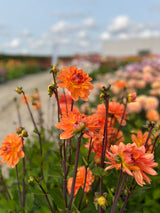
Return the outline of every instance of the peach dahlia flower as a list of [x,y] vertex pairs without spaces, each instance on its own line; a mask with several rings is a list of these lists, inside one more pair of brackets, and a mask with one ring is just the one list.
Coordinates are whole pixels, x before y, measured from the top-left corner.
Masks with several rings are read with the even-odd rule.
[[108,158],[109,162],[105,162],[106,164],[110,164],[110,166],[106,167],[105,170],[106,171],[110,169],[115,168],[118,170],[123,169],[121,170],[129,175],[134,177],[138,185],[143,186],[145,183],[145,181],[149,183],[151,182],[150,178],[145,174],[153,175],[157,175],[157,173],[153,168],[158,166],[158,164],[154,161],[154,157],[153,153],[146,153],[146,150],[144,146],[142,146],[138,147],[135,143],[133,144],[126,144],[120,143],[119,145],[115,145],[111,146],[110,151],[107,152],[106,157]]

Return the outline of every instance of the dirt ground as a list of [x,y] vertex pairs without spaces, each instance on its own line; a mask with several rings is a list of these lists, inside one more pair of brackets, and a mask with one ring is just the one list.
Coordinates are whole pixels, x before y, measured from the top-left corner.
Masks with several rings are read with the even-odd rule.
[[[49,97],[48,94],[47,88],[50,83],[52,83],[52,75],[48,72],[50,71],[46,71],[44,72],[30,75],[23,78],[10,81],[3,84],[0,84],[0,144],[2,143],[4,138],[8,134],[12,132],[14,133],[16,130],[17,126],[19,126],[16,107],[13,98],[17,96],[17,100],[21,103],[21,97],[13,90],[17,87],[22,87],[25,92],[25,93],[32,94],[34,89],[38,88],[41,97],[41,101],[43,112],[44,119],[48,126],[49,119],[50,120],[51,120],[47,112],[49,109],[49,105],[51,105],[51,102]],[[30,118],[28,114],[26,106],[22,104],[20,104],[20,110],[21,115],[22,119],[22,126],[26,128],[26,129],[29,133],[29,135],[32,134],[33,129],[34,129],[33,125],[30,120]],[[32,112],[33,111],[34,116],[37,116],[36,112],[33,108]]]

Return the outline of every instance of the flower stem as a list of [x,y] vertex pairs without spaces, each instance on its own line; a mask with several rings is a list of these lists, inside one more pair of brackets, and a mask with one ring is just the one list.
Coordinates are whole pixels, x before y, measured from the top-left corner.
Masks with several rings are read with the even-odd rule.
[[74,191],[76,179],[77,170],[79,158],[80,149],[81,141],[82,134],[81,134],[78,139],[77,149],[76,154],[75,164],[73,178],[72,186],[71,190],[71,194],[69,202],[69,211],[71,208],[74,194]]
[[19,125],[22,126],[22,122],[19,108],[19,104],[17,103],[17,99],[15,98],[16,107],[18,119]]
[[157,142],[160,137],[160,133],[159,135],[156,136],[158,137],[156,137],[154,142],[153,145],[151,153],[153,153],[155,146]]
[[[87,165],[85,167],[85,178],[83,187],[81,196],[78,209],[80,209],[84,194],[85,186],[86,186],[87,176],[88,165]],[[87,162],[89,165],[89,159],[92,147],[92,138],[91,136],[89,147],[88,153]]]
[[17,165],[15,166],[16,170],[16,175],[17,181],[18,193],[20,204],[23,208],[23,206],[21,196],[20,186],[19,182],[18,169]]
[[[115,198],[112,206],[111,211],[110,213],[114,213],[116,207],[121,193],[125,182],[127,177],[127,173],[125,173],[125,174],[122,181],[120,188],[117,194],[117,196],[115,193]],[[118,189],[119,187],[117,183]]]
[[63,160],[62,164],[64,176],[63,185],[63,194],[66,206],[67,208],[67,179],[66,164],[66,146],[65,141],[64,139],[63,150]]
[[85,187],[86,186],[87,174],[88,165],[86,166],[85,167],[85,178],[83,187],[80,200],[78,208],[80,211],[81,204],[83,199]]
[[115,139],[113,143],[113,145],[116,143],[117,137],[120,130],[122,126],[122,123],[124,119],[125,114],[127,107],[127,102],[128,104],[127,100],[124,106],[124,109],[121,119],[118,129],[116,134]]
[[133,187],[135,180],[136,179],[133,179],[130,189],[129,189],[127,197],[126,197],[123,205],[122,208],[121,208],[119,213],[122,213],[124,210],[130,196],[133,190],[133,188],[134,190],[137,185],[136,183],[134,187]]
[[[108,138],[108,117],[109,101],[109,96],[106,95],[105,100],[105,122],[104,129],[103,138],[102,145],[101,160],[101,168],[104,168],[104,163],[106,150],[107,146]],[[103,191],[102,193],[103,183],[103,177],[100,177],[100,195],[102,195]],[[103,212],[102,211],[102,207],[99,207],[99,213]]]
[[149,130],[149,132],[145,143],[145,147],[147,150],[148,146],[148,142],[151,135],[151,134],[153,127],[151,126]]
[[67,115],[68,115],[68,107],[66,95],[64,88],[63,90],[65,101],[65,103]]
[[4,190],[6,193],[9,199],[10,201],[11,199],[11,197],[8,190],[6,185],[3,179],[3,177],[4,176],[0,175],[0,179],[3,186]]
[[34,179],[37,183],[45,196],[46,199],[50,209],[52,213],[54,213],[54,211],[49,200],[47,193],[39,182],[35,177]]
[[[58,95],[58,91],[56,86],[54,92],[57,104],[58,112],[58,122],[60,122],[60,118],[62,114],[61,111],[59,100]],[[56,73],[52,72],[53,76],[54,84],[57,85],[55,74]]]
[[[32,113],[28,102],[25,94],[24,91],[22,91],[24,98],[25,99],[28,110],[33,124],[36,132],[38,136],[39,139],[40,153],[41,158],[42,158],[43,154],[42,149],[42,141],[41,134],[38,129]],[[43,164],[42,159],[41,159],[41,163],[40,167],[41,171],[41,178],[43,179],[44,178],[43,173]]]
[[[24,155],[23,162],[23,190],[22,199],[23,197],[22,203],[24,209],[25,207],[25,199],[26,195],[25,182],[25,175],[26,171],[25,166],[25,157]],[[23,138],[22,139],[22,149],[25,155],[25,150]]]
[[71,111],[73,111],[74,101],[72,98],[71,109]]

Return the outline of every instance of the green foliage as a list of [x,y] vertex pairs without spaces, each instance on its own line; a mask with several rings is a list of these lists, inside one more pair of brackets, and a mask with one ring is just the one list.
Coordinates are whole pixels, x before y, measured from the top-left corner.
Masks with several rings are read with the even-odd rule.
[[[63,140],[59,141],[58,137],[52,136],[56,134],[59,135],[59,132],[53,127],[46,131],[44,126],[40,132],[43,139],[42,147],[43,153],[40,152],[39,131],[34,130],[34,136],[25,142],[25,164],[26,168],[25,181],[26,185],[25,186],[26,195],[25,202],[25,213],[47,213],[51,212],[50,208],[53,208],[54,212],[70,213],[73,212],[82,213],[93,212],[99,212],[95,207],[99,206],[95,204],[95,193],[100,191],[100,178],[103,179],[103,190],[106,194],[107,206],[103,212],[110,213],[116,191],[116,187],[119,175],[119,171],[114,169],[105,172],[101,166],[95,164],[94,160],[96,153],[89,153],[87,148],[84,145],[89,141],[86,138],[81,140],[80,154],[78,163],[78,167],[85,166],[91,170],[94,176],[95,180],[89,192],[84,194],[83,199],[82,196],[82,185],[79,189],[77,194],[73,199],[71,210],[67,209],[66,202],[69,204],[70,196],[66,188],[66,201],[63,194],[65,194],[64,183],[65,181],[67,183],[69,177],[73,177],[73,173],[75,165],[76,157],[77,143],[79,135],[75,135],[71,140]],[[137,213],[141,212],[148,213],[155,213],[159,211],[160,207],[160,190],[158,186],[160,185],[160,180],[159,175],[151,178],[153,179],[151,185],[142,188],[138,186],[132,193],[124,212]],[[10,213],[14,212],[19,213],[23,213],[24,209],[20,203],[18,189],[18,184],[19,182],[21,195],[23,190],[23,163],[21,159],[17,167],[19,180],[17,180],[15,169],[9,170],[10,174],[8,179],[4,180],[12,200],[8,199],[4,186],[0,185],[0,212]],[[129,119],[127,122],[129,124],[119,129],[124,132],[125,143],[131,143],[131,131],[134,130],[140,129],[144,130],[145,118],[145,112],[143,111],[138,117],[134,114],[128,115]],[[29,73],[36,72],[41,68],[35,65],[29,67],[25,62],[20,66],[12,67],[8,68],[8,79],[13,79]],[[91,76],[95,81],[98,74],[103,74],[107,72],[112,72],[124,63],[124,64],[129,63],[125,61],[121,62],[116,61],[116,62],[111,61],[102,65],[99,70],[93,72]],[[126,181],[116,208],[115,213],[118,213],[132,185],[133,177],[127,177]],[[156,161],[159,165],[156,171],[160,173],[160,144],[156,144],[155,155]],[[99,96],[97,96],[96,101],[89,106],[95,107],[100,103]],[[146,91],[139,89],[138,94],[143,92],[147,95],[150,88],[147,84]],[[80,100],[76,103],[80,107],[85,101]],[[119,123],[117,121],[116,128],[119,128]],[[80,207],[79,205],[81,198],[82,200]],[[43,169],[43,177],[42,177],[42,167]]]

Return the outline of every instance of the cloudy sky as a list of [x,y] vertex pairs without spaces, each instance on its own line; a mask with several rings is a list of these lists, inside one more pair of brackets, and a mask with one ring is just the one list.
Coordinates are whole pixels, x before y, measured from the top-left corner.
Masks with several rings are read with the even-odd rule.
[[132,1],[128,0],[13,0],[0,0],[0,49],[0,53],[11,54],[27,54],[50,55],[55,51],[60,55],[71,55],[76,53],[97,52],[101,53],[104,40],[110,40],[136,38],[144,38],[160,36],[160,0],[136,0]]

